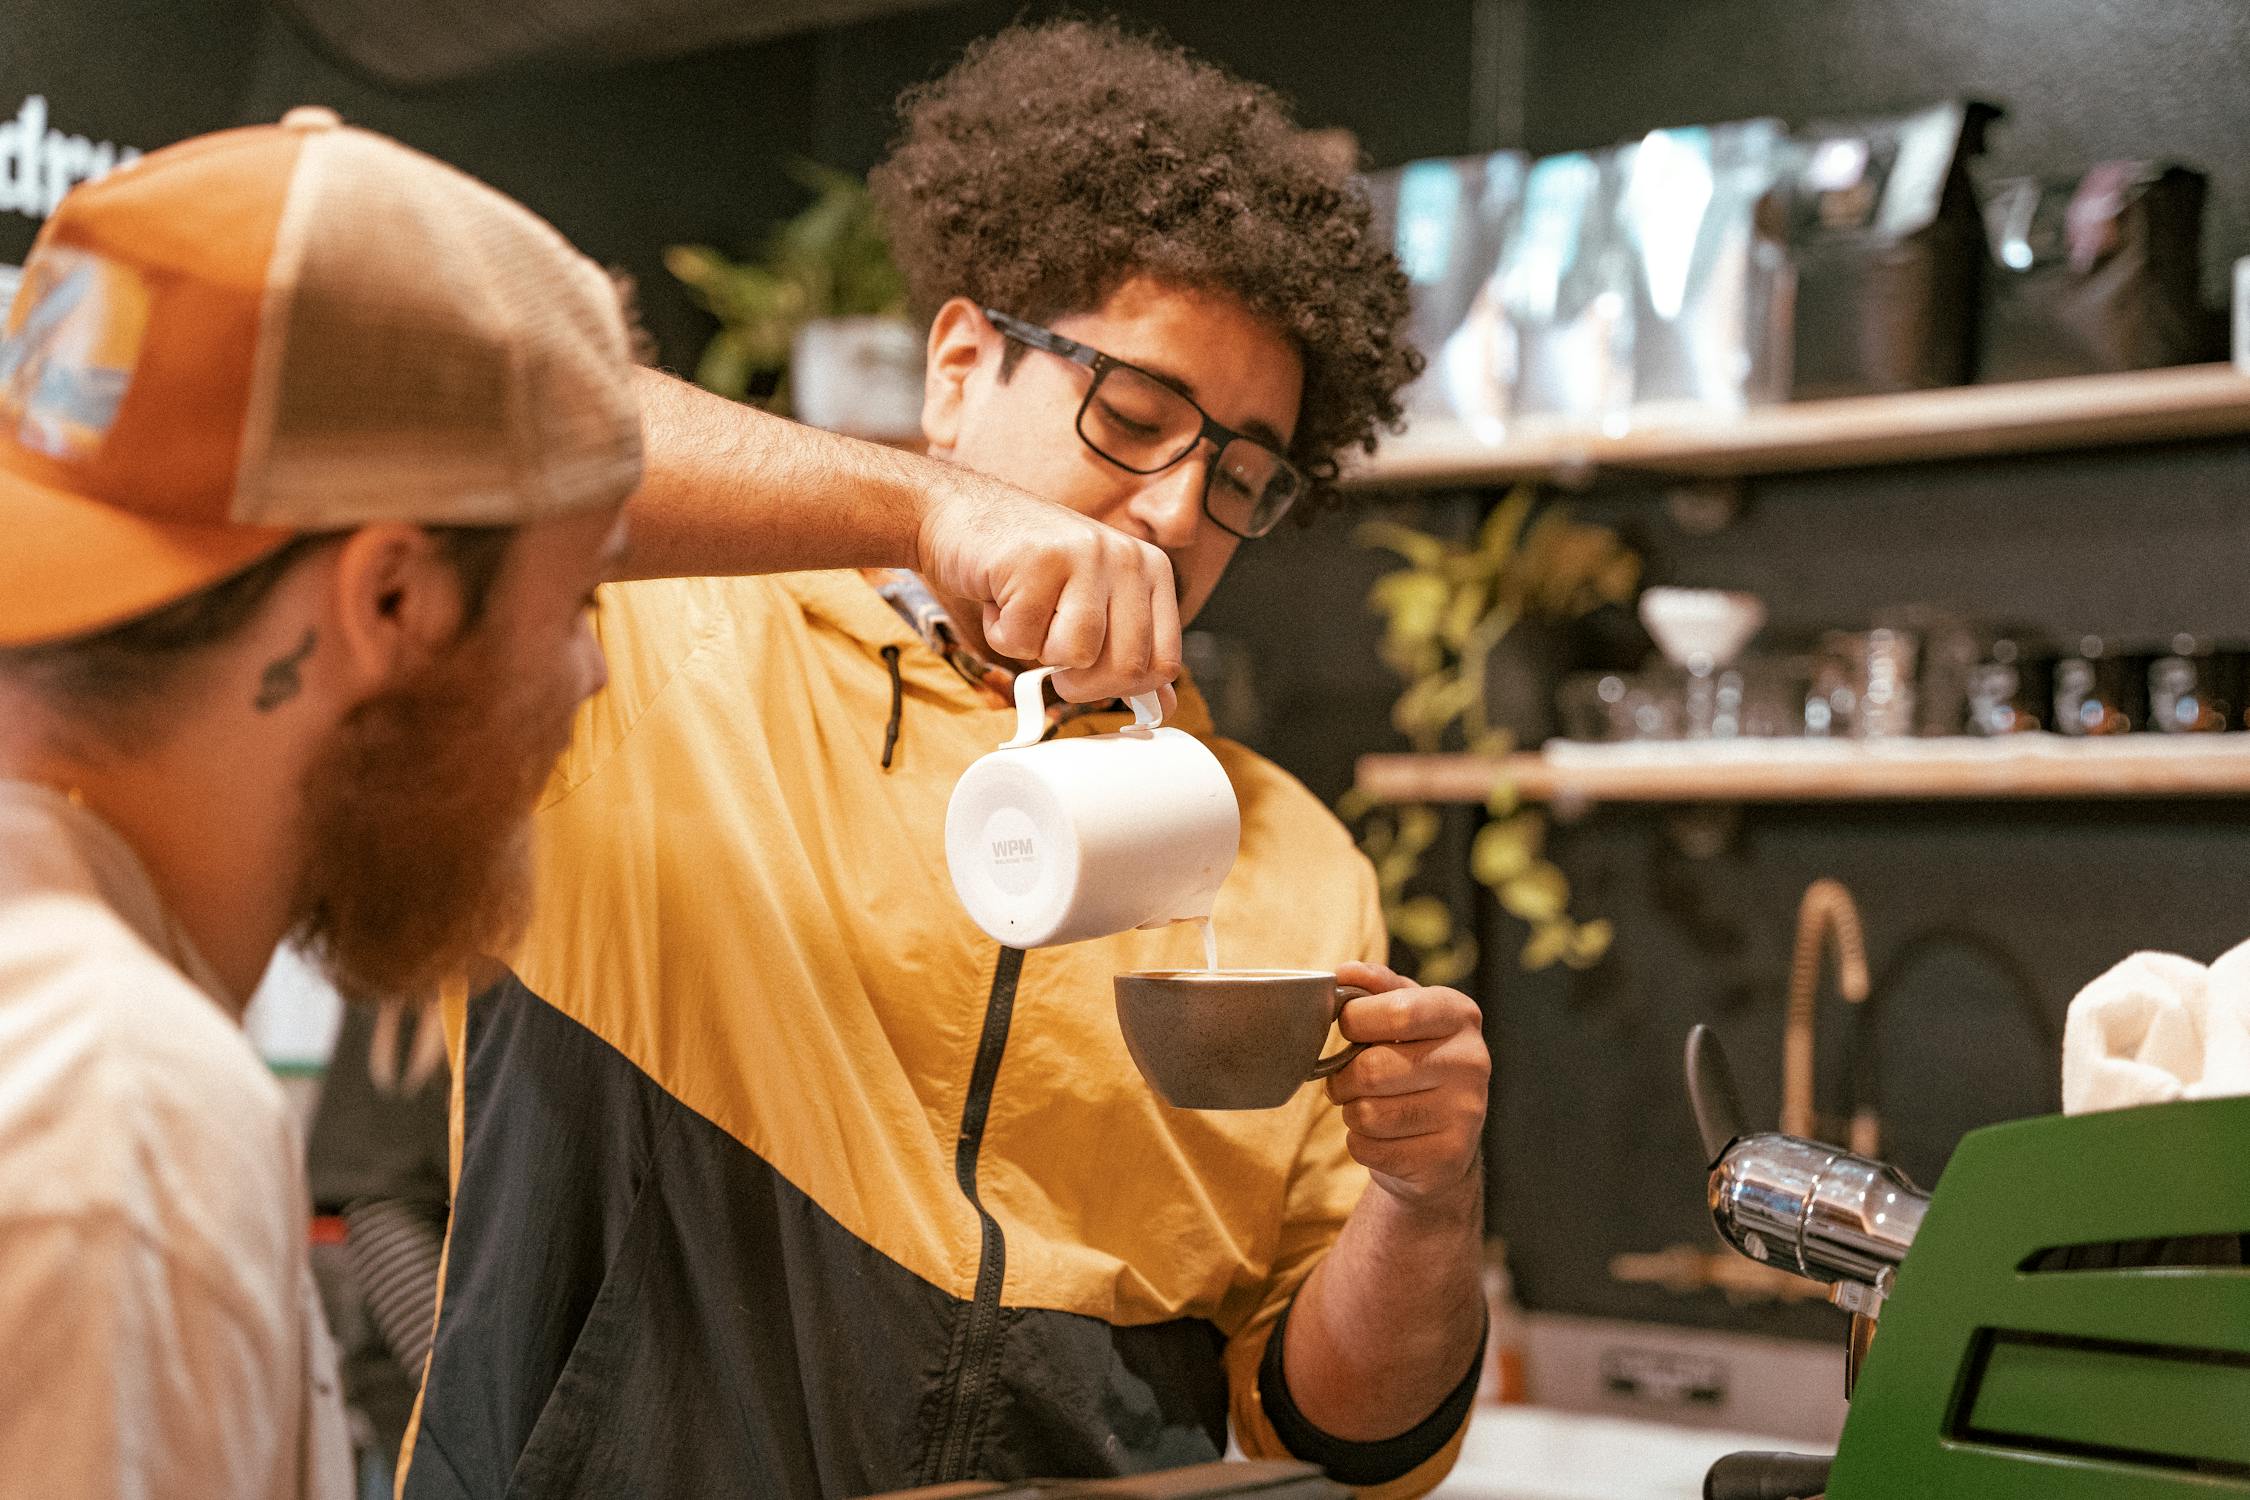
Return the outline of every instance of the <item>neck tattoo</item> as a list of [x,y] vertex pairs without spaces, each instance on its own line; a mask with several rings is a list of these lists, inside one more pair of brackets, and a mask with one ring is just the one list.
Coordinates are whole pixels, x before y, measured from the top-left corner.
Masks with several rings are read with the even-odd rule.
[[302,692],[300,666],[314,651],[317,634],[309,628],[296,649],[270,663],[264,668],[254,706],[261,713],[271,712]]

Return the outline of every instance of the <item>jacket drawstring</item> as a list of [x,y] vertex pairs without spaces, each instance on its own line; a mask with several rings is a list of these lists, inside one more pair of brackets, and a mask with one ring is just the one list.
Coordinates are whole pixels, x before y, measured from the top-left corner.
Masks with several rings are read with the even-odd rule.
[[891,691],[890,711],[885,733],[881,762],[882,769],[888,773],[892,768],[894,751],[901,731],[903,704],[903,687],[900,666],[901,647],[888,644],[880,649],[889,672]]

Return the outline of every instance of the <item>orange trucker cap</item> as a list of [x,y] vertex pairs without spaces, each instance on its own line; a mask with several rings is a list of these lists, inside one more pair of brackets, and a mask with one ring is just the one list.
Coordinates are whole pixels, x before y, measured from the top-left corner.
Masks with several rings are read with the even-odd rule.
[[610,279],[532,212],[461,171],[308,107],[274,125],[227,130],[161,150],[67,195],[37,237],[0,338],[0,647],[60,641],[124,622],[218,583],[298,535],[385,521],[441,525],[511,525],[623,499],[640,480],[640,417],[622,312]]

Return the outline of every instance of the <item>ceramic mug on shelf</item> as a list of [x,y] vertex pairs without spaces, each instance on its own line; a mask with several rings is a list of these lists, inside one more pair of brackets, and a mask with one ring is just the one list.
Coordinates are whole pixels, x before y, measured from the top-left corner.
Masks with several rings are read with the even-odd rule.
[[946,819],[946,857],[957,895],[979,928],[997,940],[1018,948],[1050,946],[1208,916],[1238,851],[1241,821],[1231,782],[1216,756],[1196,736],[1163,725],[1159,700],[1153,693],[1132,698],[1135,724],[1113,733],[1042,741],[1047,729],[1042,692],[1050,669],[1021,673],[1016,682],[1017,734],[971,765],[954,788]]

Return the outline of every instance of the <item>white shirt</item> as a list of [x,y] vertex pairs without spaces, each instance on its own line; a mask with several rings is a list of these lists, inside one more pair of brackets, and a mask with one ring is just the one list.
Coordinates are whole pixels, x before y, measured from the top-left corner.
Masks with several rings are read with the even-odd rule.
[[122,838],[84,808],[50,790],[0,778],[0,1351],[0,1484],[9,1493],[65,1500],[326,1500],[351,1494],[351,1459],[332,1348],[309,1274],[307,1197],[295,1124],[282,1091],[221,999],[226,990],[165,911],[140,861]]

